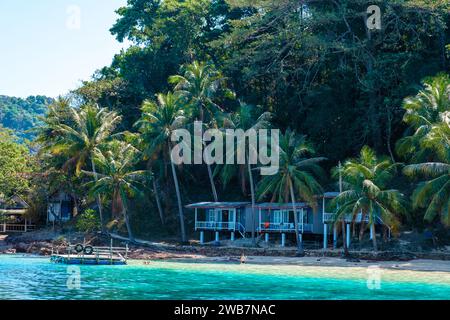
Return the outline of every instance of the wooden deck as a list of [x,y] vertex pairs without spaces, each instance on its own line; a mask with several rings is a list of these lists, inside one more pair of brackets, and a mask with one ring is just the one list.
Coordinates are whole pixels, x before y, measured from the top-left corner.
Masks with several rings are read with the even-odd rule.
[[55,254],[51,256],[51,262],[62,264],[75,265],[126,265],[127,263],[125,258],[119,256],[115,256],[111,257],[106,255],[97,256],[93,255],[87,256],[89,255],[65,255]]
[[73,265],[126,265],[128,256],[128,246],[124,248],[122,247],[91,247],[93,250],[92,254],[87,254],[83,252],[76,253],[74,245],[69,245],[66,250],[67,253],[63,254],[55,253],[57,254],[52,253],[50,260],[51,262],[55,263]]

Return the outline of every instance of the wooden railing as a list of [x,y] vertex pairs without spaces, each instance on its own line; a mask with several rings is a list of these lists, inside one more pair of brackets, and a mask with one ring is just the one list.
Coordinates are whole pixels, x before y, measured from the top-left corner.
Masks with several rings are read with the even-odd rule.
[[[100,246],[92,246],[93,251],[92,254],[86,254],[83,249],[83,251],[78,253],[76,251],[76,246],[78,245],[69,245],[66,249],[68,255],[78,256],[81,257],[88,256],[105,257],[105,256],[113,258],[115,256],[119,256],[125,258],[123,259],[128,259],[128,255],[129,251],[128,244],[126,247]],[[85,246],[83,245],[84,248],[89,247],[88,245]]]
[[2,223],[4,224],[0,224],[0,233],[24,233],[28,232],[33,231],[37,228],[36,227],[35,225],[23,224],[8,224]]
[[232,222],[224,222],[204,221],[197,221],[195,225],[196,230],[202,229],[205,230],[236,230],[236,223]]
[[[262,232],[266,231],[277,232],[295,232],[295,227],[294,223],[261,223],[260,226],[259,231]],[[308,232],[312,232],[313,230],[313,224],[303,224],[303,226],[300,222],[298,226],[299,230],[299,231]]]
[[[325,213],[324,212],[323,217],[324,222],[332,222],[334,219],[334,213]],[[360,213],[356,215],[355,221],[356,223],[360,223],[362,219],[362,214]],[[347,215],[345,219],[347,223],[348,222],[349,223],[353,221],[353,216],[351,215]],[[366,215],[364,221],[367,222],[369,221],[369,217],[370,216]]]

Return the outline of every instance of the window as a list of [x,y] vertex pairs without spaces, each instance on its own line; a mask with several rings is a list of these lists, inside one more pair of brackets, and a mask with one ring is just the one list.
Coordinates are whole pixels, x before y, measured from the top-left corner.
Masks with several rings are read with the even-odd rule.
[[209,209],[208,208],[206,217],[207,221],[214,222],[215,220],[215,213],[213,209]]
[[274,210],[273,212],[272,210],[271,218],[270,222],[275,224],[279,224],[282,223],[282,218],[283,220],[282,213],[280,210]]
[[[303,222],[304,224],[308,224],[308,215],[307,210],[304,210],[303,218]],[[297,213],[298,223],[302,223],[302,210],[297,210]],[[288,212],[290,218],[291,216],[293,221],[294,218],[293,213],[293,210],[289,210]]]

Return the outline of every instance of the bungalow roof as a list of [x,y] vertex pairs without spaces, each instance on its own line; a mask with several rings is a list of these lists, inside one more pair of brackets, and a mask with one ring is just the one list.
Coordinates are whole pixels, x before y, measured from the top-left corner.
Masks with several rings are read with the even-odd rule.
[[188,205],[186,205],[186,208],[191,209],[204,209],[225,208],[237,208],[244,207],[250,204],[249,202],[199,202],[201,203],[196,203]]

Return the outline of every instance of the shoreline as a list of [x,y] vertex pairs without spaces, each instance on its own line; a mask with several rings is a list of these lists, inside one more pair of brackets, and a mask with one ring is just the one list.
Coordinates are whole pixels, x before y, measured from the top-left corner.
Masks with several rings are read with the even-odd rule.
[[[349,257],[343,257],[342,249],[328,250],[304,250],[304,256],[298,256],[296,248],[292,247],[282,248],[273,247],[261,248],[222,246],[218,247],[214,246],[180,245],[139,240],[136,244],[130,245],[128,260],[135,262],[162,261],[188,263],[219,263],[240,264],[241,254],[246,256],[246,264],[255,265],[303,266],[316,267],[337,267],[341,268],[350,267],[366,268],[370,266],[377,266],[383,269],[434,272],[450,272],[450,251],[441,251],[415,252],[401,251],[381,251],[377,252],[360,250],[356,251],[350,251]],[[5,237],[0,237],[0,254],[27,254],[48,257],[54,252],[65,253],[66,243],[57,244],[49,239],[38,241],[30,239],[9,243]],[[117,240],[127,242],[128,239],[113,235]]]
[[[338,268],[343,269],[362,268],[377,267],[384,270],[406,271],[440,273],[438,272],[450,273],[450,260],[413,259],[408,261],[397,261],[393,260],[381,261],[358,259],[347,259],[339,257],[310,256],[300,257],[272,256],[246,256],[246,265],[265,266],[296,267]],[[217,264],[240,265],[240,257],[223,255],[214,256],[210,256],[188,253],[158,252],[151,252],[147,251],[138,253],[134,252],[130,253],[129,261],[133,264],[142,265],[148,265],[154,262],[160,263],[164,262],[173,263],[200,264]],[[10,256],[31,255],[43,258],[48,258],[51,256],[47,254],[25,253],[0,253],[0,256]]]
[[[355,262],[348,261],[342,258],[328,257],[296,257],[248,256],[245,264],[249,265],[268,266],[288,266],[328,268],[366,268],[375,266],[385,270],[405,271],[426,272],[443,272],[450,273],[450,261],[440,260],[417,259],[406,262],[392,261],[378,261],[362,260]],[[191,263],[206,264],[210,263],[227,264],[240,264],[239,259],[231,257],[192,257],[190,258],[171,258],[162,260],[160,259],[149,259],[150,263],[153,261],[162,262],[166,261],[176,263]],[[131,261],[145,264],[146,260],[138,259],[131,259]]]

